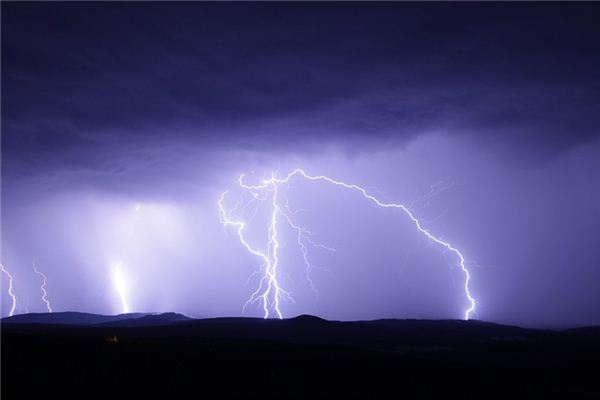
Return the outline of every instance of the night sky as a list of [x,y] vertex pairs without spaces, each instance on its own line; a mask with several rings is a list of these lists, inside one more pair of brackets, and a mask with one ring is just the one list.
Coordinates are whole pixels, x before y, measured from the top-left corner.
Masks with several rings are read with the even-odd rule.
[[[477,319],[530,326],[555,327],[600,323],[600,23],[600,3],[508,3],[2,3],[2,160],[2,263],[13,276],[18,313],[45,311],[34,265],[47,275],[48,296],[55,311],[75,310],[109,314],[123,311],[113,276],[119,262],[130,311],[176,311],[195,316],[263,316],[258,303],[241,309],[256,287],[260,260],[245,250],[232,227],[222,226],[217,202],[222,192],[230,190],[228,207],[234,207],[239,175],[256,185],[276,171],[282,176],[296,168],[363,186],[385,201],[406,204],[430,231],[460,249],[471,272],[471,290],[477,301]],[[337,249],[309,248],[316,291],[309,285],[294,232],[281,226],[281,283],[295,300],[280,305],[285,316],[312,314],[331,319],[422,318],[461,318],[466,304],[456,256],[420,235],[400,211],[378,208],[356,194],[327,184],[296,180],[285,190],[296,222],[314,233],[314,241]],[[248,228],[248,238],[258,247],[266,245],[266,214],[259,209]],[[8,315],[11,303],[3,275],[1,315]]]

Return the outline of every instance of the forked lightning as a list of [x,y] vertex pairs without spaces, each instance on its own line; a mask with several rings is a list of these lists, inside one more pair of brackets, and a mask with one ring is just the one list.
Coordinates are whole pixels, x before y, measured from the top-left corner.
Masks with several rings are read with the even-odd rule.
[[[293,177],[303,178],[310,181],[322,181],[357,192],[365,198],[379,207],[399,209],[410,219],[416,229],[432,241],[454,254],[458,259],[460,268],[464,275],[464,293],[469,305],[464,312],[464,319],[468,320],[475,311],[476,303],[470,291],[470,286],[471,275],[466,265],[464,256],[457,248],[428,231],[414,215],[407,206],[397,203],[387,203],[380,200],[360,186],[339,181],[323,175],[311,176],[301,169],[296,169],[283,178],[278,178],[274,172],[269,180],[263,180],[259,185],[249,185],[244,182],[244,175],[239,177],[238,183],[243,192],[250,193],[252,201],[256,201],[260,203],[268,201],[271,207],[270,222],[266,232],[268,240],[266,249],[262,250],[252,246],[245,236],[246,221],[237,218],[241,213],[238,209],[243,205],[241,199],[230,211],[225,208],[224,201],[228,191],[223,192],[220,197],[218,203],[221,221],[226,226],[235,226],[240,242],[249,252],[262,260],[262,266],[259,272],[262,276],[257,288],[251,295],[246,304],[261,301],[265,319],[274,312],[280,320],[283,316],[280,306],[283,299],[291,299],[290,295],[282,286],[278,280],[280,265],[278,252],[280,248],[278,233],[278,223],[282,220],[297,232],[297,240],[307,268],[307,277],[312,288],[315,288],[310,275],[311,264],[308,259],[307,245],[318,246],[333,250],[328,247],[314,243],[310,237],[310,232],[294,223],[290,215],[292,213],[287,206],[287,198],[281,193],[282,185],[287,185]],[[242,211],[250,207],[247,202]]]

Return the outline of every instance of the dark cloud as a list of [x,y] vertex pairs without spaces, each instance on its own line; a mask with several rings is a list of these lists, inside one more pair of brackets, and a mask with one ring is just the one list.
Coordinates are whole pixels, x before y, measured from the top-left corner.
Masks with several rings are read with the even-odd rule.
[[[481,318],[513,323],[562,324],[598,323],[598,253],[594,239],[600,235],[600,193],[597,186],[600,113],[600,5],[596,3],[378,3],[82,2],[2,2],[2,260],[15,273],[18,296],[40,292],[31,279],[31,258],[46,270],[57,308],[114,313],[110,268],[118,257],[127,257],[136,291],[131,297],[138,309],[178,310],[204,316],[238,315],[250,289],[246,282],[257,263],[219,222],[216,200],[243,173],[257,182],[279,167],[282,173],[298,167],[366,186],[387,200],[411,202],[437,182],[461,183],[431,198],[431,204],[418,212],[427,228],[459,247],[467,255]],[[297,181],[288,193],[301,223],[338,249],[334,256],[315,253],[317,263],[333,270],[314,279],[323,289],[317,303],[298,279],[298,305],[286,305],[286,315],[308,312],[332,318],[423,317],[458,317],[465,298],[460,293],[462,275],[444,265],[451,257],[410,242],[415,233],[400,215],[383,213],[345,192]],[[294,237],[281,231],[287,271],[295,273]],[[147,213],[134,240],[125,238],[136,203]]]
[[204,144],[247,144],[244,138],[248,131],[263,129],[267,142],[296,143],[298,133],[327,141],[347,136],[375,136],[402,141],[422,132],[439,129],[495,137],[518,145],[537,146],[541,140],[551,153],[596,135],[600,112],[598,108],[600,46],[596,4],[517,5],[487,4],[217,4],[197,3],[169,4],[116,4],[29,3],[3,5],[2,44],[3,144],[16,151],[33,147],[52,149],[83,145],[124,135],[182,135]]

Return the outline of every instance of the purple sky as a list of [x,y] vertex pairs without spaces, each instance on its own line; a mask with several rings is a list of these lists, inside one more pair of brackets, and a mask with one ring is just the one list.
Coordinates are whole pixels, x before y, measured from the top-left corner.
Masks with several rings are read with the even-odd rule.
[[[276,169],[283,175],[296,168],[363,186],[385,201],[409,204],[426,228],[462,251],[472,274],[471,290],[478,303],[476,318],[533,326],[568,326],[600,323],[600,130],[600,4],[292,3],[2,3],[2,263],[13,274],[18,312],[45,310],[32,261],[48,276],[47,289],[53,309],[116,313],[123,309],[113,279],[115,264],[121,261],[130,311],[177,311],[200,317],[242,314],[242,307],[258,283],[251,275],[261,263],[240,244],[234,229],[220,224],[217,200],[224,190],[235,192],[238,175],[245,173],[249,182],[258,183]],[[401,212],[377,208],[355,194],[326,184],[297,180],[288,188],[289,205],[298,211],[297,222],[317,234],[314,239],[336,249],[335,253],[309,248],[318,296],[310,289],[293,232],[281,228],[281,282],[296,300],[280,306],[285,316],[309,313],[332,319],[419,318],[461,318],[466,305],[462,284],[464,278],[453,256],[419,234]],[[259,212],[248,229],[249,238],[258,246],[265,243],[266,214]],[[3,275],[1,315],[7,315],[11,305]],[[439,183],[444,189],[424,202],[413,202]],[[262,316],[261,308],[250,305],[244,315]]]

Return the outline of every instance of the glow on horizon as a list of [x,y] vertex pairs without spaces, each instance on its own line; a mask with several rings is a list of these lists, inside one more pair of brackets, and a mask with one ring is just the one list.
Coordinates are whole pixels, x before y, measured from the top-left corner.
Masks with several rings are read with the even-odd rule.
[[306,246],[302,243],[304,229],[293,223],[287,212],[283,210],[279,203],[280,194],[279,187],[283,184],[287,184],[293,176],[298,176],[311,181],[323,181],[358,192],[365,198],[380,207],[399,209],[405,213],[417,229],[430,240],[456,255],[465,278],[463,287],[469,306],[464,312],[464,319],[469,320],[476,307],[476,301],[471,294],[469,284],[470,286],[471,275],[465,263],[464,255],[455,247],[429,232],[414,215],[407,206],[399,203],[386,203],[373,196],[360,186],[339,181],[323,175],[310,176],[303,169],[295,169],[283,178],[278,178],[274,172],[269,180],[264,180],[259,185],[249,185],[244,183],[244,175],[240,176],[238,180],[239,186],[258,200],[266,200],[271,191],[271,202],[272,208],[271,219],[268,231],[268,242],[266,252],[253,248],[244,237],[245,221],[234,220],[231,215],[240,206],[240,202],[227,212],[222,202],[229,191],[223,192],[218,200],[218,204],[221,221],[225,226],[236,226],[239,239],[243,246],[252,254],[262,259],[263,263],[262,269],[263,274],[257,289],[252,294],[244,306],[261,300],[264,313],[264,318],[268,318],[272,309],[277,315],[279,319],[283,318],[280,308],[280,300],[284,298],[291,299],[289,293],[282,288],[277,279],[279,266],[278,251],[280,245],[277,238],[277,229],[278,217],[283,217],[294,230],[298,231],[298,240],[307,269],[307,276],[312,287],[314,287],[309,274],[310,264],[307,259]]

